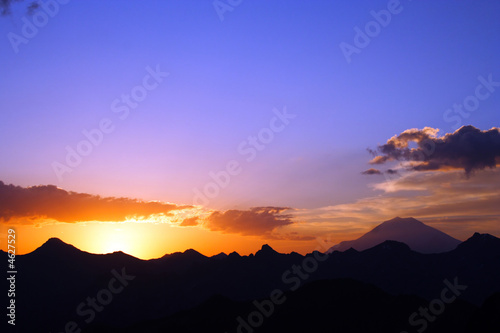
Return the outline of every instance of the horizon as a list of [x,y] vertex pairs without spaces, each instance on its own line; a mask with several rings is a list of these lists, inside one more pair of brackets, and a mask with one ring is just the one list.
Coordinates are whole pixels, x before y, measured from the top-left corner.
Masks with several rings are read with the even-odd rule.
[[[228,255],[232,253],[236,253],[242,257],[251,255],[255,256],[256,253],[262,250],[266,246],[270,248],[274,251],[280,254],[285,254],[298,253],[294,251],[286,253],[278,251],[268,244],[266,243],[261,245],[257,251],[246,254],[238,253],[237,251],[227,252],[221,252],[214,254],[210,255],[202,253],[193,248],[189,248],[182,251],[178,251],[165,254],[159,257],[153,258],[142,258],[134,256],[131,254],[121,251],[121,250],[112,252],[104,253],[94,253],[83,250],[79,248],[56,237],[50,238],[37,248],[34,251],[19,255],[31,254],[32,253],[52,240],[60,241],[66,245],[75,247],[79,251],[93,255],[108,255],[118,253],[122,253],[140,260],[146,260],[160,259],[166,256],[177,254],[183,254],[189,251],[193,251],[205,257],[209,258],[217,256],[221,254]],[[475,233],[465,240],[459,242],[462,243],[467,241],[477,234],[482,235],[493,235],[488,234]],[[314,250],[311,252],[303,253],[299,253],[299,254],[303,256],[311,253],[315,251],[326,253],[329,251],[324,251]],[[392,242],[396,242],[404,244],[403,242],[391,240],[387,240],[383,242],[391,241]],[[375,247],[381,245],[382,243],[373,246]],[[1,252],[7,253],[1,249],[0,249]],[[412,250],[412,251],[420,253],[418,251]]]
[[[311,254],[312,252],[317,251],[323,253],[330,253],[333,246],[338,245],[346,241],[353,241],[359,238],[341,241],[337,244],[329,242],[326,239],[324,243],[319,242],[317,247],[311,251],[307,252],[298,252],[296,251],[282,252],[276,249],[267,243],[263,243],[254,251],[246,253],[241,253],[235,250],[231,251],[223,251],[216,253],[207,254],[200,251],[195,248],[188,248],[172,252],[165,253],[156,257],[140,257],[126,252],[122,250],[118,250],[110,252],[93,252],[80,248],[74,244],[67,242],[60,238],[56,237],[51,237],[31,251],[24,253],[18,253],[18,255],[24,255],[32,253],[47,243],[51,240],[57,240],[67,245],[72,246],[82,252],[95,255],[104,255],[118,253],[123,253],[125,254],[141,260],[146,260],[159,259],[166,256],[174,254],[183,253],[192,250],[208,258],[223,254],[228,255],[231,253],[236,253],[242,256],[247,256],[254,255],[266,246],[267,246],[278,253],[283,254],[289,254],[293,252],[303,255]],[[392,219],[381,222],[366,233],[369,233],[379,226],[387,222],[392,222],[395,220],[401,224],[401,220],[414,220],[427,226],[429,226],[413,217],[402,217],[397,216]],[[486,233],[479,233],[475,232],[464,240],[457,239],[461,244],[474,236],[475,234],[496,236]],[[387,239],[386,241],[394,241],[409,245],[401,241]],[[0,248],[0,251],[7,252],[6,250]],[[411,250],[420,253],[422,253],[414,249],[413,249]],[[438,229],[432,228],[440,232],[443,232]],[[374,247],[382,244],[382,243],[375,245]],[[359,237],[366,235],[365,233]],[[345,250],[341,250],[342,253]]]
[[461,241],[478,232],[500,237],[500,73],[497,62],[500,51],[498,40],[500,2],[469,1],[451,7],[447,1],[363,0],[356,3],[283,1],[184,1],[118,2],[45,0],[40,3],[8,0],[0,5],[0,47],[2,110],[0,120],[0,248],[6,251],[8,230],[16,230],[18,254],[31,252],[53,236],[91,253],[123,252],[144,259],[192,248],[209,255],[224,252],[253,253],[264,243],[281,252],[308,253],[319,247],[355,239],[395,216],[410,216]]

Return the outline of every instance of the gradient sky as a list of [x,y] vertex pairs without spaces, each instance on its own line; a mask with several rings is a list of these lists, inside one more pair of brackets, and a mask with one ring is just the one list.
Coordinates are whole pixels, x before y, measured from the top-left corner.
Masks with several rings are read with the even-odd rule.
[[[484,132],[499,125],[500,87],[482,87],[483,97],[473,112],[445,112],[474,94],[485,79],[500,82],[499,2],[470,0],[452,4],[448,1],[245,1],[220,14],[212,1],[196,0],[172,1],[72,1],[60,5],[56,14],[46,16],[47,9],[38,8],[28,15],[28,2],[14,3],[11,14],[0,17],[0,181],[22,187],[51,184],[67,191],[110,197],[120,197],[167,202],[181,206],[197,204],[195,193],[212,181],[209,173],[223,170],[235,160],[239,171],[219,193],[199,207],[178,210],[175,217],[123,219],[113,222],[96,216],[75,222],[34,211],[35,221],[27,215],[7,219],[3,215],[2,250],[7,227],[15,226],[20,234],[20,252],[32,251],[50,237],[57,237],[90,252],[121,250],[143,258],[194,248],[206,254],[237,250],[241,253],[255,252],[262,243],[271,243],[277,250],[305,252],[315,249],[321,236],[335,242],[359,236],[377,224],[397,216],[412,216],[463,240],[477,230],[500,236],[500,210],[490,203],[498,199],[498,169],[479,169],[467,179],[461,166],[438,170],[400,172],[397,176],[361,174],[372,166],[367,148],[373,149],[409,129],[439,128],[438,138],[468,124]],[[71,172],[58,177],[54,171],[54,162],[65,163],[68,145],[74,150],[85,137],[83,133],[99,127],[104,118],[114,127]],[[386,26],[370,33],[370,41],[347,59],[340,45],[355,45],[356,27],[363,30],[380,10],[394,10]],[[158,80],[146,79],[148,86],[156,86],[124,116],[122,97],[141,90],[145,76],[155,69],[168,74]],[[252,214],[273,219],[267,228],[242,228]],[[268,141],[251,155],[249,137],[261,134]],[[24,35],[26,23],[35,21],[42,25],[28,39]],[[294,117],[282,122],[274,119],[285,110]],[[191,226],[179,226],[181,220],[198,216]],[[271,123],[282,125],[268,137]],[[231,225],[231,218],[242,221],[240,227]],[[257,212],[251,207],[277,207]],[[468,208],[454,211],[454,202]],[[243,212],[236,218],[226,211]]]

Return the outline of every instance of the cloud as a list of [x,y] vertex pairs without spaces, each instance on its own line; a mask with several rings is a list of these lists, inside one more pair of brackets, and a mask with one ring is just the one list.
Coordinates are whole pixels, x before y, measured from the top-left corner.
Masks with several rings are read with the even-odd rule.
[[[438,129],[427,127],[423,129],[409,129],[389,139],[386,144],[379,145],[376,151],[380,154],[371,159],[370,164],[383,164],[389,161],[401,161],[412,162],[407,166],[407,170],[422,171],[448,171],[454,169],[463,169],[467,177],[476,171],[495,167],[500,164],[500,129],[495,127],[489,130],[482,131],[469,124],[460,128],[453,133],[449,133],[441,137],[437,137]],[[412,142],[417,146],[413,148],[409,147]],[[371,153],[376,152],[369,149]]]
[[224,212],[214,211],[205,220],[204,226],[213,231],[221,231],[224,233],[232,233],[244,235],[268,235],[277,228],[292,224],[291,215],[281,213],[291,208],[285,207],[257,207],[247,210],[228,210]]
[[182,221],[179,225],[180,226],[195,226],[199,225],[199,218],[198,216],[194,216],[196,217],[187,218]]
[[33,222],[38,219],[48,219],[63,222],[102,221],[122,221],[129,217],[145,217],[155,214],[167,214],[172,211],[190,208],[192,206],[178,206],[174,204],[158,202],[148,202],[127,198],[104,197],[83,193],[69,192],[52,185],[35,186],[24,188],[19,186],[7,185],[0,181],[0,220],[7,221],[11,219],[21,219]]
[[35,12],[40,6],[40,4],[36,2],[33,2],[28,6],[27,11],[28,15],[33,15]]
[[382,173],[377,169],[371,168],[370,169],[363,171],[362,174],[369,175],[373,175],[377,174],[378,175]]
[[[11,14],[11,7],[14,2],[21,2],[24,0],[0,0],[0,15],[7,15]],[[28,11],[30,14],[30,10],[29,8],[33,7],[37,8],[39,6],[37,2],[35,1],[33,1],[29,6]]]
[[389,156],[384,156],[378,155],[380,156],[375,156],[370,162],[370,164],[382,164],[390,160]]
[[10,8],[12,0],[0,0],[0,14],[3,15],[7,15],[11,13],[11,9]]

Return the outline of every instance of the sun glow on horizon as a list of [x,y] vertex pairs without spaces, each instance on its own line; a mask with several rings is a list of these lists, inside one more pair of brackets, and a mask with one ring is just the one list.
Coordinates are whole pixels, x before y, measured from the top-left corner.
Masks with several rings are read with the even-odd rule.
[[[206,256],[211,256],[224,252],[228,254],[235,251],[242,255],[247,255],[257,252],[263,244],[269,243],[275,250],[285,253],[293,251],[304,253],[310,252],[318,243],[314,241],[301,242],[299,245],[292,241],[272,241],[268,239],[256,236],[247,236],[210,231],[201,227],[180,227],[176,224],[168,223],[106,222],[97,222],[70,223],[59,222],[34,226],[19,224],[11,227],[16,230],[17,242],[16,253],[22,255],[32,252],[45,243],[48,239],[56,237],[82,251],[94,254],[105,254],[120,251],[137,258],[147,260],[161,257],[167,254],[193,249]],[[5,234],[8,229],[1,229]],[[2,250],[8,250],[2,246]],[[6,244],[5,240],[2,244]]]
[[129,235],[124,233],[123,229],[119,228],[115,228],[114,233],[110,235],[105,235],[107,236],[103,243],[102,247],[103,249],[103,253],[111,253],[121,251],[125,253],[130,254],[134,252],[131,246],[131,241]]

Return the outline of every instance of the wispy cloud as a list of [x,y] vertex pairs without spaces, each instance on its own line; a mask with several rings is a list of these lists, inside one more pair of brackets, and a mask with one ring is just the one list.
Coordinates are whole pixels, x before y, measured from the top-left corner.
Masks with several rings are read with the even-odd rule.
[[358,227],[358,235],[365,233],[379,223],[397,216],[414,217],[435,226],[457,238],[464,239],[471,236],[473,232],[487,232],[500,236],[500,169],[481,171],[472,178],[464,177],[462,171],[437,172],[433,171],[419,172],[415,171],[407,173],[400,177],[390,181],[381,181],[371,185],[374,190],[383,192],[376,195],[358,200],[352,203],[336,205],[314,209],[297,211],[296,217],[313,222],[310,226],[312,230],[316,229],[328,233],[335,232],[339,238],[347,232],[347,228],[354,226]]

